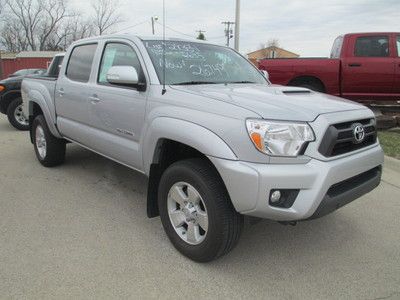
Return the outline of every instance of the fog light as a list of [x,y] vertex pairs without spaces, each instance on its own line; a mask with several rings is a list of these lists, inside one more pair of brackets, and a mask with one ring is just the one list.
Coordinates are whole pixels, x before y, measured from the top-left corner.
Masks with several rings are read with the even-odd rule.
[[279,190],[275,190],[277,191],[272,192],[270,198],[271,203],[275,203],[279,201],[281,198],[281,192]]
[[298,189],[282,189],[278,190],[273,188],[270,192],[269,201],[269,205],[274,206],[272,207],[289,208],[292,206],[296,199],[298,195],[300,190]]

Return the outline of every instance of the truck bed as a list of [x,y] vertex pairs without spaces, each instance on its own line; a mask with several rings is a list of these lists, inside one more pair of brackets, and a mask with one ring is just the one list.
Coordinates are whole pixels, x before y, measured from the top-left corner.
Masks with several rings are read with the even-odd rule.
[[[38,77],[27,77],[23,80],[21,88],[22,99],[27,99],[26,95],[29,93],[30,97],[34,98],[36,96],[43,97],[46,103],[50,109],[50,114],[53,121],[55,122],[55,109],[54,98],[56,86],[56,82],[57,78],[53,77],[45,76]],[[23,110],[25,115],[29,115],[29,109],[26,104],[23,100]]]
[[261,70],[265,70],[269,73],[271,82],[275,84],[288,85],[295,85],[296,78],[303,76],[312,76],[319,79],[323,84],[324,82],[325,92],[335,95],[340,95],[340,91],[338,87],[340,86],[340,68],[341,64],[339,59],[319,58],[293,58],[291,59],[264,59],[259,62],[259,67]]

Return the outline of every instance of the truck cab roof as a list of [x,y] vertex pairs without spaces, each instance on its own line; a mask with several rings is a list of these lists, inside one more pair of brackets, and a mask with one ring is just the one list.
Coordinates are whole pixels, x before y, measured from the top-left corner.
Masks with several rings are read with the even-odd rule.
[[[76,44],[81,44],[87,42],[103,40],[116,39],[126,39],[134,41],[152,41],[156,40],[160,41],[163,40],[163,36],[149,36],[137,35],[129,33],[124,33],[120,34],[114,34],[106,35],[91,37],[79,40],[73,43],[73,45]],[[188,38],[170,37],[166,37],[165,40],[167,41],[171,41],[192,42],[206,44],[217,45],[223,47],[225,47],[223,45],[219,45],[208,41],[200,40],[194,38],[192,39]]]

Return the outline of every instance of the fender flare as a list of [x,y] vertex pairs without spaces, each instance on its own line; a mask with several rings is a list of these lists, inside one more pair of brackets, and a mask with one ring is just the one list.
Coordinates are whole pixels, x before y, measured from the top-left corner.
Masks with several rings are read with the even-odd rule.
[[28,109],[29,107],[29,117],[33,116],[33,111],[34,103],[38,105],[42,111],[48,127],[51,132],[55,137],[62,138],[56,126],[56,122],[54,117],[53,117],[47,104],[42,94],[35,90],[34,90],[29,93],[28,99],[29,103]]
[[230,160],[238,160],[237,156],[221,137],[208,129],[198,124],[184,120],[170,117],[156,117],[151,123],[147,129],[142,142],[143,147],[142,149],[143,165],[145,174],[149,175],[150,171],[150,167],[157,155],[160,146],[160,141],[167,139],[182,143],[195,149],[205,155]]

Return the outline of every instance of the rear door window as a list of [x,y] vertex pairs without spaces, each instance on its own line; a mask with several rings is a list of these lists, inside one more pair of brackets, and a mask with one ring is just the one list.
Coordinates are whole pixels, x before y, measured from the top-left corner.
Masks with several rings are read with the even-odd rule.
[[398,36],[397,37],[397,42],[396,40],[397,50],[397,56],[400,57],[400,35]]
[[69,60],[66,72],[66,76],[70,79],[75,81],[84,82],[88,82],[90,77],[91,70],[94,57],[97,46],[97,44],[90,44],[78,46],[73,49],[71,54]]
[[388,36],[367,36],[365,37],[361,37],[357,38],[355,46],[355,57],[389,57],[389,40]]

